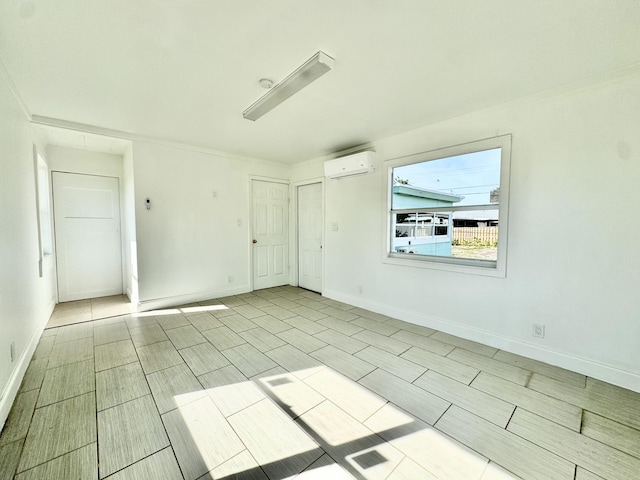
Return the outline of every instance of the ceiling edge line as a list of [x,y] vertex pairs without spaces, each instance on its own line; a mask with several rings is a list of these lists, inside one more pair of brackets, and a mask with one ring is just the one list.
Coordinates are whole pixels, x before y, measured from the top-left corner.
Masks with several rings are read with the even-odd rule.
[[0,60],[0,76],[4,77],[10,91],[20,106],[20,108],[28,121],[32,121],[32,115],[29,109],[27,104],[24,99],[20,93],[7,68],[1,57]]
[[225,158],[272,165],[289,168],[289,164],[283,162],[279,162],[258,158],[239,155],[228,152],[224,152],[206,147],[171,141],[161,138],[148,136],[75,122],[38,115],[31,115],[31,123],[35,125],[46,126],[93,134],[126,140],[143,142],[207,154]]

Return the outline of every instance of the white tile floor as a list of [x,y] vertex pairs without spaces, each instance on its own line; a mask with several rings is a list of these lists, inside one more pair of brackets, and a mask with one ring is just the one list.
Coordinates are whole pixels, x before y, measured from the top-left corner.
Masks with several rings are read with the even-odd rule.
[[162,311],[117,317],[46,329],[0,439],[0,480],[11,479],[273,479],[417,479],[505,480],[512,479],[620,480],[640,478],[640,394],[492,348],[343,304],[294,287],[281,287]]
[[60,303],[56,306],[47,326],[49,328],[79,323],[131,313],[134,309],[126,296],[122,295]]

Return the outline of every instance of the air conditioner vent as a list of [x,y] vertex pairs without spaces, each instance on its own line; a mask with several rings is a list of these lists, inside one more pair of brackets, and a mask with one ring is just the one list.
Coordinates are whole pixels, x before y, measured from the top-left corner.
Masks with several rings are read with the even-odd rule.
[[375,151],[365,151],[332,160],[325,161],[324,168],[326,177],[336,179],[343,177],[357,175],[361,175],[375,172]]

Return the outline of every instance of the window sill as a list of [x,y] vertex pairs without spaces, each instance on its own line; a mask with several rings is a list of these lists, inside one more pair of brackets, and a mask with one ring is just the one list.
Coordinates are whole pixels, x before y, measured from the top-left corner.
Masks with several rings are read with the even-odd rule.
[[506,269],[504,263],[499,260],[496,262],[492,261],[457,259],[453,259],[448,257],[422,256],[416,256],[404,254],[388,253],[383,258],[383,263],[394,265],[443,271],[465,274],[484,276],[499,278],[506,278]]

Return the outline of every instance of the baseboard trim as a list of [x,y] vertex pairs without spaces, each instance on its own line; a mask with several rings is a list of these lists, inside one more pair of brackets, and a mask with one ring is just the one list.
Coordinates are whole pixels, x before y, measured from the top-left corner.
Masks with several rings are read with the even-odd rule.
[[529,358],[537,360],[601,380],[633,391],[640,392],[640,375],[620,369],[588,359],[549,349],[504,336],[471,327],[450,322],[443,319],[434,317],[392,306],[386,305],[331,289],[323,291],[323,296],[408,322],[438,330],[458,337],[477,342]]
[[249,285],[242,285],[237,287],[180,295],[160,298],[156,299],[144,300],[137,304],[137,311],[141,312],[187,304],[202,301],[250,292],[251,290]]
[[14,368],[0,400],[0,432],[4,426],[19,390],[23,379],[44,330],[51,316],[55,307],[55,300],[53,300],[47,309],[46,314],[33,333],[26,348],[23,351]]

